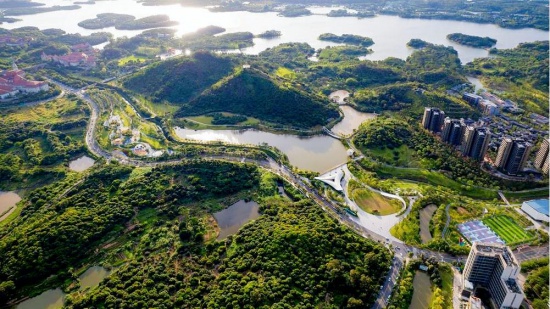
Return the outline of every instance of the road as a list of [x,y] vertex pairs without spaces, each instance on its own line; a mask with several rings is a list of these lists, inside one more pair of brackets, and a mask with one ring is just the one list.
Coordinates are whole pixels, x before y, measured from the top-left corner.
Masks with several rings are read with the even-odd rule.
[[[464,261],[465,256],[457,257],[444,253],[421,249],[407,245],[399,241],[391,240],[351,220],[348,214],[342,212],[339,206],[332,203],[306,183],[288,167],[279,163],[272,159],[262,160],[245,159],[226,156],[203,156],[204,159],[222,160],[239,162],[248,161],[277,174],[284,178],[301,192],[320,206],[330,215],[353,230],[359,235],[386,245],[394,252],[394,257],[386,279],[372,308],[374,309],[385,308],[399,273],[403,267],[403,262],[410,251],[414,257],[422,256],[435,258],[436,260],[445,262]],[[75,94],[89,105],[91,113],[86,133],[86,145],[94,155],[110,160],[116,160],[123,164],[138,166],[156,166],[174,164],[184,161],[182,159],[159,162],[145,162],[134,159],[121,159],[102,149],[94,138],[96,125],[100,110],[98,105],[85,93],[85,89],[76,90],[57,82],[52,81],[66,92]],[[541,247],[526,248],[517,254],[518,260],[522,261],[542,256],[548,253],[548,245]]]

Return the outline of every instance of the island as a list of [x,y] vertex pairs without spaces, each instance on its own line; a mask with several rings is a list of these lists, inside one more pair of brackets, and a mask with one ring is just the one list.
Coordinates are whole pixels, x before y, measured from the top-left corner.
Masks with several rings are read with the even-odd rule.
[[312,14],[310,10],[308,10],[305,6],[297,5],[287,5],[279,12],[279,16],[288,17],[297,17],[310,15]]
[[283,34],[279,31],[275,30],[269,30],[255,36],[255,37],[268,39],[273,38],[279,37]]
[[96,14],[97,18],[84,20],[78,23],[79,26],[86,29],[100,29],[110,27],[114,27],[118,25],[123,24],[135,20],[134,16],[126,14],[106,13]]
[[498,40],[488,37],[483,37],[468,35],[460,33],[454,33],[447,35],[447,39],[462,45],[479,48],[490,48],[496,44]]
[[433,44],[420,39],[411,39],[406,45],[412,48],[418,49],[425,48],[425,47],[433,45]]
[[158,14],[160,15],[154,15],[134,20],[127,21],[119,24],[115,25],[115,28],[119,30],[139,30],[152,28],[169,27],[174,26],[180,24],[175,21],[171,21],[168,15]]
[[348,34],[344,34],[339,36],[331,33],[322,33],[317,39],[324,41],[328,41],[336,43],[341,43],[351,45],[356,45],[364,47],[368,47],[374,44],[374,41],[370,38],[357,35]]
[[10,8],[3,11],[4,16],[13,16],[28,15],[37,14],[56,11],[69,10],[76,10],[82,7],[78,5],[64,5],[66,6],[59,5],[55,5],[50,7],[38,7],[34,6],[30,7],[20,7]]

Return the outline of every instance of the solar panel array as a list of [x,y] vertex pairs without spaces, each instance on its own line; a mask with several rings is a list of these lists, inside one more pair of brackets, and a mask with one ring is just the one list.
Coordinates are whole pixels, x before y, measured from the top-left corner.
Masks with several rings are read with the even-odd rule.
[[458,225],[458,229],[463,236],[467,238],[470,243],[476,242],[489,243],[494,243],[505,244],[505,242],[498,236],[488,227],[482,222],[478,220],[472,220]]

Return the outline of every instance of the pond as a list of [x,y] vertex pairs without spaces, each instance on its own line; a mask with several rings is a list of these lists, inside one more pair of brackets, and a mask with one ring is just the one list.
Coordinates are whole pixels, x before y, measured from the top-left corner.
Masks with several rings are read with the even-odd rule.
[[74,160],[72,160],[69,164],[69,169],[73,171],[80,172],[84,171],[91,167],[95,162],[93,159],[87,156],[83,156],[79,158]]
[[333,92],[329,95],[329,99],[339,104],[344,104],[346,103],[345,99],[349,97],[350,93],[348,91],[344,90],[338,90]]
[[429,308],[430,303],[432,294],[431,287],[431,283],[428,275],[424,272],[420,271],[416,271],[416,273],[413,281],[414,291],[411,303],[408,309],[424,309]]
[[[117,30],[112,27],[99,30],[90,30],[79,27],[77,23],[85,19],[95,18],[96,14],[109,12],[131,14],[138,18],[158,14],[167,14],[173,21],[178,21],[179,25],[172,27],[177,30],[176,35],[182,35],[210,25],[222,26],[229,32],[249,31],[257,34],[269,30],[281,30],[282,36],[272,39],[254,38],[254,46],[241,50],[248,54],[257,54],[266,49],[288,42],[306,42],[316,49],[340,44],[317,40],[321,33],[353,34],[371,37],[375,43],[371,48],[375,51],[364,58],[372,60],[381,60],[391,56],[404,59],[414,51],[405,45],[411,38],[418,38],[433,43],[453,46],[458,52],[462,63],[470,62],[475,58],[488,56],[488,50],[463,46],[447,40],[446,35],[456,32],[497,39],[496,48],[512,48],[523,42],[531,42],[539,40],[548,40],[548,32],[532,28],[514,29],[505,29],[492,24],[481,24],[462,21],[419,19],[409,19],[386,15],[379,15],[372,18],[341,17],[333,18],[323,15],[314,15],[291,18],[281,17],[275,12],[258,13],[242,12],[211,12],[204,8],[182,6],[178,4],[161,6],[144,6],[133,0],[117,0],[115,1],[98,1],[91,5],[83,5],[81,9],[69,11],[57,11],[33,15],[16,16],[22,21],[11,23],[3,23],[2,28],[11,29],[26,26],[35,26],[41,29],[59,28],[71,33],[88,34],[99,31],[109,31],[116,37],[126,36],[131,37],[142,32],[138,30]],[[72,3],[62,0],[48,0],[47,5],[66,5]],[[335,8],[317,7],[312,10],[318,14],[323,14]],[[67,19],[68,14],[71,18]]]
[[475,92],[479,91],[477,90],[485,89],[485,88],[479,79],[471,76],[467,76],[467,80],[472,84],[473,84],[475,88]]
[[0,191],[0,221],[1,221],[6,218],[15,210],[17,202],[21,201],[21,197],[16,193],[12,191],[8,191],[6,192]]
[[432,240],[432,235],[431,235],[429,227],[430,227],[430,222],[433,215],[436,211],[438,207],[433,204],[431,204],[427,206],[420,210],[420,234],[422,241],[422,243],[426,243]]
[[229,236],[235,234],[246,223],[259,217],[259,206],[256,202],[252,201],[247,202],[243,200],[241,200],[236,203],[221,211],[214,213],[213,215],[217,222],[220,232],[217,238],[219,240],[224,239]]
[[99,266],[93,266],[89,268],[83,273],[79,277],[81,289],[97,286],[100,282],[110,274],[110,271],[103,267]]
[[14,309],[54,309],[61,308],[63,305],[65,294],[60,288],[49,290],[37,296],[26,300],[17,305]]

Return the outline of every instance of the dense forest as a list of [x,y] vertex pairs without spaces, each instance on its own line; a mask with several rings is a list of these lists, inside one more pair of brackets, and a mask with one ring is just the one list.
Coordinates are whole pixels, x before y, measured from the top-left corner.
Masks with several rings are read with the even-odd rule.
[[[190,161],[183,164],[147,169],[134,168],[112,164],[97,168],[77,182],[67,180],[33,191],[25,201],[21,217],[0,228],[0,293],[3,303],[16,297],[27,287],[48,278],[49,284],[62,284],[66,289],[74,278],[74,271],[85,261],[102,260],[122,265],[96,288],[87,293],[77,292],[67,296],[66,305],[71,308],[103,307],[108,308],[194,307],[201,306],[209,308],[246,307],[312,308],[318,306],[329,308],[363,308],[372,302],[389,266],[390,256],[388,251],[379,245],[356,235],[325,214],[322,209],[306,199],[293,202],[276,194],[277,177],[260,171],[252,165],[228,163],[219,161]],[[211,234],[215,229],[209,214],[218,210],[234,198],[254,199],[260,203],[261,217],[243,228],[238,234],[221,241],[214,241]]]
[[447,34],[447,39],[462,45],[481,48],[489,48],[493,46],[497,43],[497,40],[489,37],[483,37],[468,35],[460,33],[453,33],[448,35]]
[[[253,223],[247,225],[235,236],[223,241],[201,245],[202,239],[188,240],[182,237],[181,222],[179,236],[172,231],[175,223],[160,224],[149,234],[164,243],[152,251],[144,246],[150,253],[129,263],[113,274],[103,283],[83,298],[71,299],[71,308],[103,307],[107,308],[124,307],[141,308],[162,306],[166,308],[177,307],[234,308],[311,308],[319,306],[326,308],[365,308],[372,302],[389,264],[388,252],[380,246],[357,237],[337,223],[327,218],[321,209],[306,201],[293,203],[275,198],[268,198],[262,204],[261,210],[263,215]],[[181,242],[187,242],[188,246],[184,247]]]
[[221,81],[195,99],[183,105],[175,116],[194,115],[224,111],[250,116],[273,123],[300,128],[308,128],[326,124],[330,118],[334,119],[340,117],[335,107],[330,107],[319,98],[296,89],[291,85],[278,83],[269,76],[254,69],[243,69],[225,80]]

